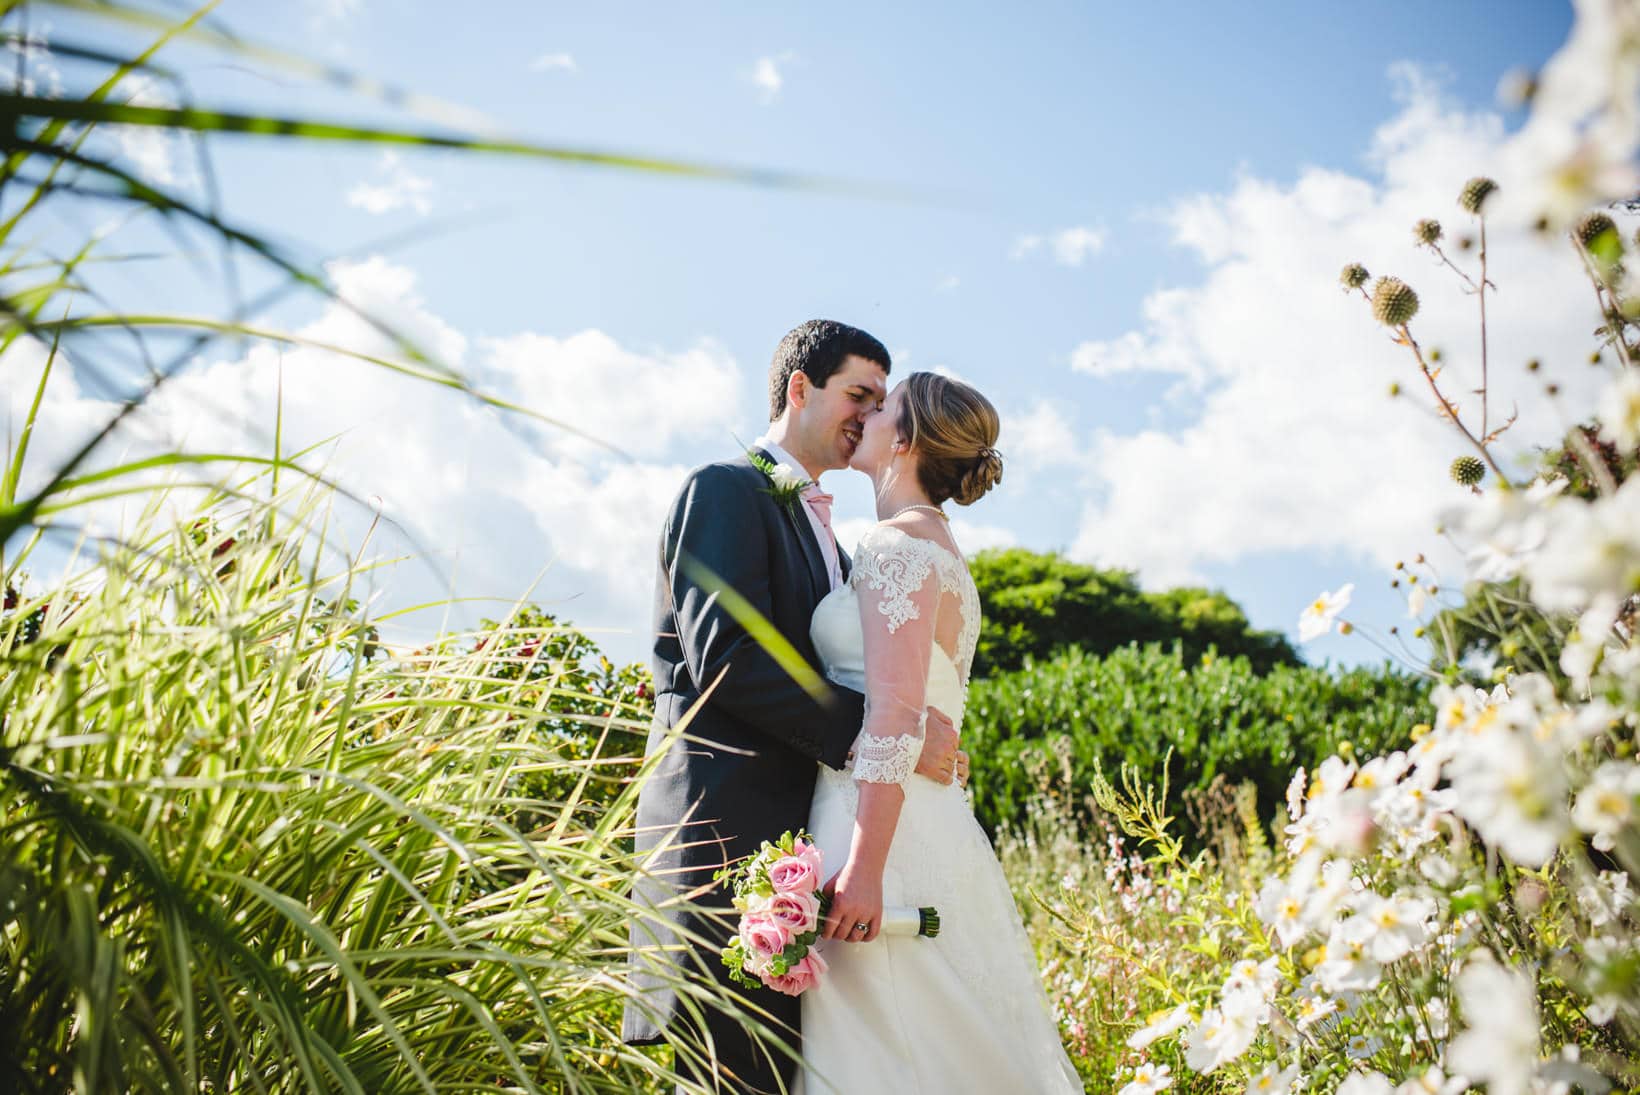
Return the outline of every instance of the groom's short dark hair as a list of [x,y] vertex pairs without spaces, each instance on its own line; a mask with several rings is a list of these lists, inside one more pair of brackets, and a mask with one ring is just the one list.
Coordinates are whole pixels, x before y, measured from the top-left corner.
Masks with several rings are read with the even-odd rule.
[[886,375],[891,369],[890,355],[882,343],[867,332],[835,321],[816,319],[805,322],[787,333],[776,348],[769,371],[769,419],[772,423],[786,410],[786,389],[792,374],[801,369],[817,387],[823,388],[848,355],[857,355],[880,365]]

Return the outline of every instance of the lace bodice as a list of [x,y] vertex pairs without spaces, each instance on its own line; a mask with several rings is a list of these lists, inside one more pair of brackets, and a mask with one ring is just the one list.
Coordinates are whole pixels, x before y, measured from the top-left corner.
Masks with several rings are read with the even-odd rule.
[[963,560],[943,544],[909,535],[895,526],[880,523],[861,537],[849,583],[830,593],[816,609],[811,625],[811,637],[828,676],[834,683],[866,693],[867,720],[856,740],[850,769],[857,780],[906,783],[921,751],[924,708],[936,707],[960,728],[966,700],[967,683],[980,629],[979,596]]

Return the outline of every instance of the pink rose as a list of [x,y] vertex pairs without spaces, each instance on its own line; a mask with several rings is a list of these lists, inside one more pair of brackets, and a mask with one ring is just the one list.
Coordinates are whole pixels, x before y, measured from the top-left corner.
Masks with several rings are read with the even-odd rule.
[[749,952],[756,952],[764,956],[779,954],[793,939],[793,934],[787,926],[767,913],[749,913],[742,917],[738,935]]
[[768,875],[770,883],[777,893],[811,893],[820,887],[820,881],[817,852],[813,857],[796,854],[782,857],[769,868]]
[[819,914],[819,899],[811,892],[775,893],[767,906],[766,914],[786,926],[795,937],[811,931],[816,927]]
[[792,996],[796,996],[815,985],[827,969],[827,964],[817,949],[811,948],[803,958],[789,968],[784,976],[768,976],[763,978],[765,984],[771,989]]
[[817,846],[801,839],[794,841],[793,857],[807,861],[811,864],[817,876],[821,874],[823,854]]

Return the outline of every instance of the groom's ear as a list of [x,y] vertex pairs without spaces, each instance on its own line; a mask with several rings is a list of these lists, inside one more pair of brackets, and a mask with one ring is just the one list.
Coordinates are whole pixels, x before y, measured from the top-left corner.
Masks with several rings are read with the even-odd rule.
[[810,378],[800,369],[794,369],[787,381],[786,395],[788,406],[801,408],[806,405],[807,397],[811,384]]

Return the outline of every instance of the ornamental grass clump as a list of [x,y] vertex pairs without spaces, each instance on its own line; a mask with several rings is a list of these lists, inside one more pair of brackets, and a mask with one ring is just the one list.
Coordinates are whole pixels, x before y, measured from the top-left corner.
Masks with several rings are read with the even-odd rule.
[[[629,854],[634,760],[572,752],[551,728],[574,720],[591,741],[641,730],[642,708],[620,704],[586,715],[572,683],[546,688],[508,672],[520,658],[454,635],[391,658],[354,602],[361,569],[311,545],[323,494],[311,492],[242,508],[225,536],[200,523],[167,524],[157,513],[55,586],[33,589],[19,573],[28,553],[7,561],[14,606],[0,618],[1,788],[0,1011],[10,1038],[0,1064],[0,1088],[425,1091],[500,1086],[526,1091],[666,1089],[676,1078],[658,1055],[620,1045],[620,1007],[631,991],[625,964],[629,923],[643,913],[626,896],[641,866]],[[557,665],[554,681],[574,682],[578,666]],[[211,517],[230,501],[209,498]]]

